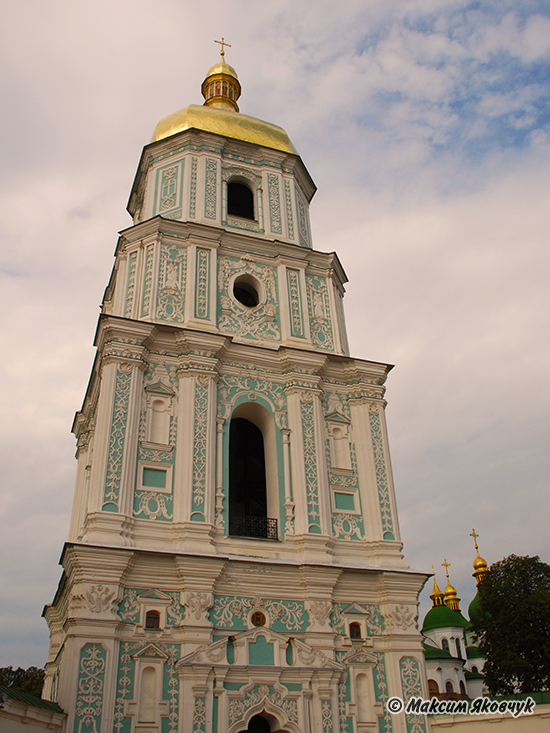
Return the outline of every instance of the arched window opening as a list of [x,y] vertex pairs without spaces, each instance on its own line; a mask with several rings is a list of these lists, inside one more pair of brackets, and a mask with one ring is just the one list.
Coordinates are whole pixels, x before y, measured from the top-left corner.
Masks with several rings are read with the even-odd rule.
[[349,634],[351,639],[360,639],[362,638],[361,633],[361,627],[359,623],[357,622],[352,622],[349,626]]
[[461,680],[459,683],[460,691],[461,695],[466,696],[466,691],[465,686],[463,681]]
[[432,679],[428,679],[428,688],[430,697],[439,695],[439,687],[437,681]]
[[446,638],[442,638],[441,643],[442,649],[450,653],[449,650],[449,643],[447,639]]
[[446,693],[448,694],[452,694],[454,693],[454,689],[453,685],[451,681],[447,681],[445,685]]
[[235,658],[235,636],[229,636],[227,642],[226,652],[228,664],[234,664]]
[[477,666],[473,666],[471,671],[473,672],[471,673],[478,674],[478,670]]
[[236,181],[230,181],[227,185],[227,211],[228,215],[254,220],[254,195],[252,191],[246,184]]
[[235,417],[231,420],[230,429],[229,454],[229,535],[273,539],[277,539],[277,521],[267,517],[267,497],[266,468],[263,433],[253,422],[243,418]]
[[148,629],[160,629],[160,613],[155,610],[151,610],[146,613],[145,626]]
[[461,648],[460,641],[457,637],[455,640],[455,642],[456,650],[458,658],[462,659],[462,653]]

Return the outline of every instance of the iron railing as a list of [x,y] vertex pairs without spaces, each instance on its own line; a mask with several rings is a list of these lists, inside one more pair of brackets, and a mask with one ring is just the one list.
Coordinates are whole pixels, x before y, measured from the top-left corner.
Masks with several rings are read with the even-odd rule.
[[276,540],[278,539],[278,520],[273,518],[245,515],[230,515],[229,520],[229,535]]

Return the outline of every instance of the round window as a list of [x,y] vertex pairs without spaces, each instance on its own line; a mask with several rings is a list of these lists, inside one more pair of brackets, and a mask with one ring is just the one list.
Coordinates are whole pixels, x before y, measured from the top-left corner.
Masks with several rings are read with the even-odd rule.
[[257,611],[252,614],[251,619],[252,624],[257,627],[262,626],[264,626],[266,622],[266,618],[263,612],[259,611]]
[[259,286],[252,277],[246,275],[238,277],[234,282],[233,291],[234,298],[247,308],[252,308],[258,305],[260,301]]

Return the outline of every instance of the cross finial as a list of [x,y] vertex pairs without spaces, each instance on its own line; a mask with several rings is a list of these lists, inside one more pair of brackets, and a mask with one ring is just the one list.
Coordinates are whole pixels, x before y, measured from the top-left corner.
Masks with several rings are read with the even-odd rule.
[[445,558],[444,561],[441,565],[445,567],[447,580],[449,580],[449,576],[448,569],[451,565],[450,562],[449,564]]
[[480,536],[475,532],[475,528],[474,530],[473,528],[472,533],[469,534],[474,538],[474,542],[476,551],[478,550],[477,538]]
[[226,46],[231,48],[231,44],[226,43],[224,39],[224,37],[222,37],[221,41],[215,40],[214,42],[218,43],[221,45],[220,56],[222,57],[222,61],[225,54],[224,47]]

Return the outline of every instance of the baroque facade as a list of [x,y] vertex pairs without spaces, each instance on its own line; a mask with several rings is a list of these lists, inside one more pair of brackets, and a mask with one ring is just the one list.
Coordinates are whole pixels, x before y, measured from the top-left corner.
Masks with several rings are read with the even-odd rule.
[[421,637],[416,626],[417,598],[427,575],[410,570],[403,559],[386,432],[384,386],[390,366],[349,356],[342,303],[346,278],[336,254],[313,250],[308,208],[316,186],[283,129],[238,112],[240,85],[235,72],[223,55],[203,82],[204,107],[192,105],[162,120],[142,154],[128,206],[134,225],[121,233],[96,335],[97,354],[83,404],[74,421],[78,466],[70,536],[62,554],[63,575],[53,602],[45,608],[51,641],[44,696],[67,711],[70,733],[236,733],[243,730],[300,733],[421,733],[427,725],[423,717],[390,716],[384,704],[390,696],[427,695]]

